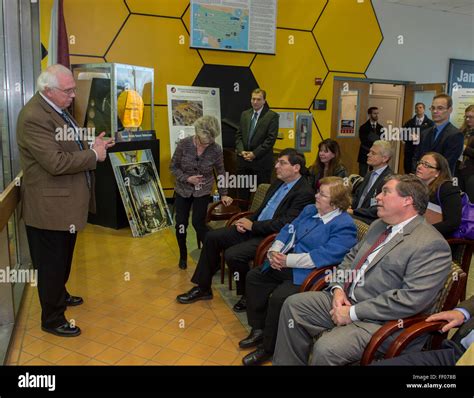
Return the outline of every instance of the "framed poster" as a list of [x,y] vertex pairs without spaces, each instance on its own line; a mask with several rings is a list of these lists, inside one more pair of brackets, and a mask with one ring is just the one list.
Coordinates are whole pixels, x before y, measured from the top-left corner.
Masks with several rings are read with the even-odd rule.
[[358,118],[359,98],[359,90],[342,90],[340,96],[339,116],[338,118],[339,122],[338,125],[337,138],[356,137],[357,122]]
[[467,106],[474,103],[474,61],[468,60],[450,59],[448,82],[448,93],[452,96],[453,102],[453,112],[451,113],[450,120],[452,124],[459,128],[460,128],[463,123],[465,110]]
[[312,130],[312,114],[297,114],[296,121],[296,128],[295,149],[301,152],[311,152]]
[[127,217],[134,237],[141,237],[156,232],[173,224],[171,214],[167,205],[158,174],[154,162],[151,149],[109,153],[112,166],[124,206]]

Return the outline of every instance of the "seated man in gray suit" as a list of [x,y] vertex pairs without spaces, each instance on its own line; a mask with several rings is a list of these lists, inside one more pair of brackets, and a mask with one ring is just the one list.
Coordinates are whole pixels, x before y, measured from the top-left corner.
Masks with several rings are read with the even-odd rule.
[[388,164],[393,155],[393,151],[389,141],[376,140],[370,149],[367,156],[367,164],[374,169],[367,173],[363,181],[359,186],[353,196],[352,207],[347,211],[354,217],[370,225],[377,217],[377,212],[376,197],[381,191],[385,181],[385,178],[393,174],[391,169]]
[[[446,332],[456,327],[460,328],[454,335],[451,340],[444,340],[442,344],[442,349],[429,351],[424,351],[402,355],[398,357],[377,362],[373,365],[394,366],[454,366],[465,352],[474,342],[474,296],[457,305],[455,309],[434,314],[426,319],[427,322],[438,321],[444,321],[449,322],[442,328],[442,332]],[[474,365],[474,363],[469,363],[470,365]]]
[[[438,293],[445,283],[451,264],[451,251],[446,241],[436,229],[426,222],[423,216],[428,204],[428,190],[420,180],[412,175],[395,175],[390,177],[377,197],[378,215],[380,219],[373,223],[364,239],[349,252],[337,269],[326,291],[301,293],[291,296],[285,301],[280,316],[277,341],[273,362],[277,365],[343,365],[359,361],[373,334],[388,320],[401,319],[422,312],[431,312]],[[320,338],[313,345],[313,340],[316,336]]]

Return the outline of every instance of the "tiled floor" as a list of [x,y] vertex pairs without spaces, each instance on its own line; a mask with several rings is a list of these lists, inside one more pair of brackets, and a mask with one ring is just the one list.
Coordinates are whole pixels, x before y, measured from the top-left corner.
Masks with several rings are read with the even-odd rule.
[[215,289],[213,300],[184,305],[177,304],[174,297],[192,287],[190,280],[195,265],[192,259],[188,259],[189,270],[183,271],[177,267],[177,249],[173,228],[144,238],[132,238],[129,229],[114,230],[88,225],[85,231],[79,234],[68,289],[71,294],[83,296],[85,302],[81,306],[69,307],[66,316],[83,329],[81,336],[74,338],[62,338],[43,332],[40,327],[40,307],[36,288],[28,287],[24,300],[7,364],[34,365],[187,365],[240,365],[242,357],[251,350],[242,351],[238,347],[238,342],[249,333]]
[[[82,329],[82,335],[75,338],[62,338],[43,332],[40,327],[40,307],[36,288],[28,287],[21,310],[7,364],[14,365],[219,365],[241,365],[241,357],[251,350],[239,350],[238,343],[248,332],[216,290],[212,301],[202,301],[189,305],[181,305],[175,302],[175,296],[187,290],[192,286],[190,279],[195,266],[190,256],[188,261],[189,267],[185,272],[177,268],[177,250],[173,228],[144,238],[132,238],[129,229],[114,230],[88,225],[85,231],[79,234],[72,271],[68,286],[71,294],[82,296],[85,301],[84,305],[69,308],[66,314],[69,320],[74,320]],[[474,273],[470,273],[467,298],[474,293]],[[191,234],[189,240],[195,239]]]

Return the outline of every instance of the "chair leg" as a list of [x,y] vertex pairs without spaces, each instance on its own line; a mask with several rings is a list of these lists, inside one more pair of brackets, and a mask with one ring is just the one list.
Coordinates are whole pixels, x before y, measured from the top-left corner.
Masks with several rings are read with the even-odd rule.
[[233,277],[231,269],[228,266],[228,280],[229,290],[232,291],[232,281]]
[[224,284],[225,265],[224,253],[225,252],[221,251],[221,264],[220,268],[221,278],[221,284]]

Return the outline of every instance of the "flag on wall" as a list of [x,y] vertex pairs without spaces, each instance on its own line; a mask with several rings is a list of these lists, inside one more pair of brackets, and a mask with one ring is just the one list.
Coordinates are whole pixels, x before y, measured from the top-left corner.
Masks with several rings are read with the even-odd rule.
[[58,63],[70,68],[69,56],[68,37],[64,17],[63,0],[54,0],[51,15],[49,47],[48,54],[49,56],[48,61],[48,65],[52,65]]

